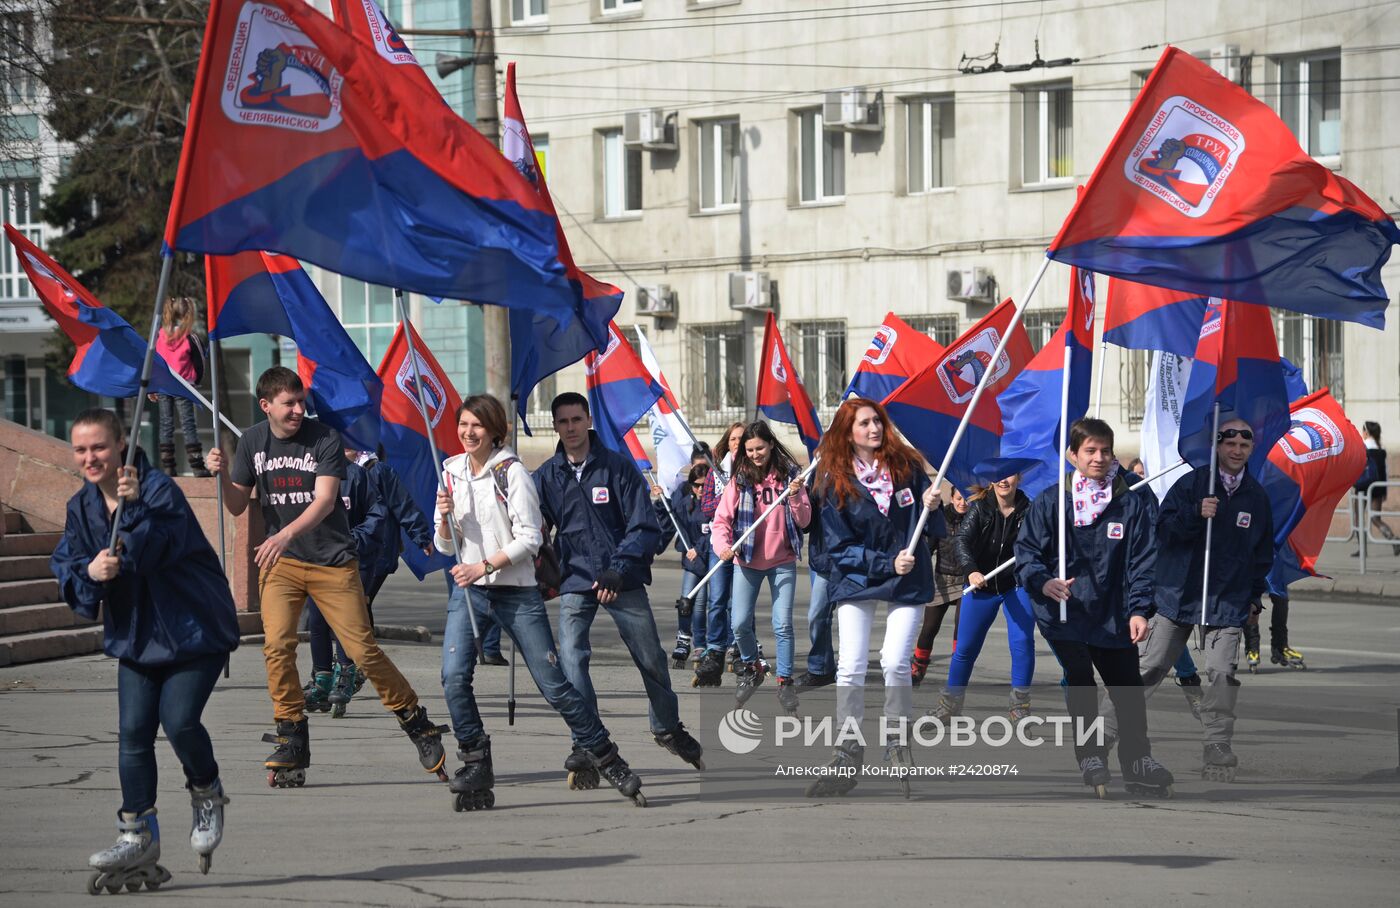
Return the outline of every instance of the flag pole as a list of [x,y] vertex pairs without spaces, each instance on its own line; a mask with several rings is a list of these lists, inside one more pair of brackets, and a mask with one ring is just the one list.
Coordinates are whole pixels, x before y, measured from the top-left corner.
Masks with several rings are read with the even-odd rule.
[[1103,385],[1106,362],[1107,340],[1101,340],[1099,346],[1099,358],[1097,371],[1094,412],[1094,418],[1101,418]]
[[[1201,599],[1201,614],[1198,626],[1197,651],[1203,651],[1205,640],[1205,613],[1207,608],[1210,573],[1212,532],[1214,517],[1207,519]],[[1213,426],[1211,438],[1211,449],[1208,491],[1209,497],[1215,497],[1218,468],[1218,441],[1220,417],[1220,404],[1217,398],[1213,410]]]
[[[692,429],[679,406],[677,401],[672,400],[672,411],[690,438],[692,451],[699,442],[699,438]],[[655,357],[655,352],[646,338],[639,324],[634,323],[634,329],[640,338]],[[710,453],[705,453],[705,458],[711,469],[717,469],[716,461]],[[654,377],[660,385],[662,380],[659,375]],[[663,385],[663,390],[667,387]]]
[[[162,265],[158,281],[154,311],[135,401],[135,409],[130,428],[123,474],[134,466],[139,431],[144,415],[144,405],[149,388],[155,350],[164,307],[164,299],[173,265],[173,253],[162,257]],[[125,499],[119,497],[112,518],[112,526],[107,549],[110,556],[116,553],[118,527]]]
[[651,485],[662,488],[663,493],[660,497],[664,507],[679,537],[687,550],[691,549],[692,547],[673,510],[664,489],[658,481],[654,470],[647,470],[646,475]]
[[[1185,465],[1186,461],[1178,461],[1176,464],[1142,480],[1137,484],[1129,488],[1129,492],[1134,492],[1149,487],[1149,483],[1173,472]],[[989,580],[1014,566],[1016,559],[1012,557],[999,565],[991,571],[984,575],[984,579]],[[963,594],[972,592],[977,588],[972,585],[968,585],[963,588]]]
[[[210,351],[209,370],[213,403],[211,407],[212,417],[213,447],[220,447],[219,431],[221,414],[218,405],[220,385],[219,381],[218,358],[219,347],[217,339],[211,337],[209,347]],[[216,508],[218,516],[218,531],[219,541],[218,554],[221,570],[226,574],[225,537],[225,521],[223,483],[221,479],[215,478],[216,496]],[[224,678],[230,678],[231,655],[225,659]]]
[[[730,548],[735,550],[751,537],[759,527],[791,494],[791,482],[784,489],[766,509],[758,516],[747,530],[731,543]],[[693,608],[695,600],[699,593],[718,571],[722,567],[729,563],[720,558],[696,584],[689,595],[681,598]],[[815,456],[794,481],[805,483],[820,461],[820,456]]]
[[[194,386],[176,371],[171,370],[171,375],[175,380],[195,397],[199,403],[212,413],[216,423],[220,422],[237,437],[242,438],[242,431],[225,415],[221,414],[214,404],[208,399]],[[218,342],[211,340],[211,359],[213,355],[213,345]],[[214,380],[213,369],[211,365],[211,384]],[[215,437],[217,441],[217,430]]]
[[[1072,361],[1072,331],[1067,331],[1065,338],[1062,366],[1059,437],[1059,456],[1056,463],[1058,478],[1057,535],[1058,559],[1058,578],[1062,584],[1067,581],[1067,516],[1065,500],[1066,476],[1063,459],[1068,451],[1068,418],[1069,386]],[[1059,602],[1059,619],[1062,624],[1067,622],[1067,598]]]
[[[426,404],[417,352],[412,339],[412,332],[402,291],[396,288],[394,292],[407,351],[413,370],[416,393],[414,399],[424,423],[426,438],[430,447],[432,461],[437,478],[437,488],[440,493],[445,487],[440,466],[441,462]],[[480,664],[485,664],[485,654],[480,644],[481,639],[469,589],[464,586],[463,590],[473,637],[477,644],[477,657]],[[462,545],[455,519],[446,519],[454,548],[454,564],[462,565]]]
[[[955,452],[965,433],[967,426],[994,369],[989,367],[984,371],[975,388],[936,474],[933,485],[935,489],[940,489]],[[990,358],[990,363],[995,364],[1003,353],[1015,328],[1021,321],[1026,308],[1049,266],[1050,260],[1047,256],[1041,263],[1021,301],[1016,303],[1013,316]],[[922,533],[931,511],[921,504],[921,511],[904,554],[912,554],[916,542]]]
[[[510,660],[508,676],[508,696],[507,703],[508,725],[513,726],[517,707],[516,690],[517,649],[513,635],[509,633],[505,634],[510,644]],[[519,395],[512,393],[511,398],[512,408],[511,412],[514,417],[511,422],[512,450],[518,458],[517,452],[520,416],[518,411]]]

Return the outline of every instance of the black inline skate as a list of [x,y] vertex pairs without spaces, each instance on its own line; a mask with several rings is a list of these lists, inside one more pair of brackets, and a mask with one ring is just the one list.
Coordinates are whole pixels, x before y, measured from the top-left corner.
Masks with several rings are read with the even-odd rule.
[[675,646],[671,654],[672,663],[674,668],[679,669],[684,669],[689,659],[692,647],[691,642],[691,636],[678,633]]
[[117,826],[120,835],[113,845],[89,858],[89,866],[95,871],[89,879],[87,888],[91,895],[99,895],[104,887],[109,894],[117,894],[124,885],[129,892],[136,892],[144,885],[149,890],[155,890],[172,878],[170,872],[158,863],[160,855],[160,836],[155,807],[139,813],[119,812]]
[[727,673],[737,673],[739,662],[739,651],[737,645],[730,645],[725,652],[725,669]]
[[564,761],[564,767],[567,773],[567,782],[570,790],[593,790],[599,786],[600,779],[596,769],[586,750],[582,746],[575,744],[571,753]]
[[1132,763],[1130,767],[1124,768],[1123,779],[1126,792],[1131,795],[1142,795],[1161,798],[1172,798],[1174,779],[1172,773],[1150,755],[1145,755]]
[[1286,668],[1303,670],[1307,669],[1302,652],[1290,648],[1287,643],[1279,643],[1275,641],[1271,643],[1271,662]]
[[724,655],[720,650],[707,649],[702,656],[692,681],[692,687],[722,687],[722,679],[724,672]]
[[343,718],[346,714],[348,705],[358,688],[356,681],[363,682],[357,667],[352,663],[336,664],[333,686],[327,697],[332,718]]
[[843,796],[854,788],[863,763],[864,748],[857,745],[848,743],[836,748],[824,774],[808,785],[805,791],[805,796],[810,798],[814,797]]
[[211,785],[204,787],[189,786],[192,810],[192,824],[190,836],[191,847],[198,857],[200,873],[207,874],[211,866],[213,852],[221,842],[224,823],[224,808],[229,802],[223,791],[221,783],[216,779]]
[[1097,797],[1102,800],[1108,799],[1108,785],[1111,780],[1111,773],[1103,757],[1096,755],[1089,755],[1080,760],[1079,764],[1084,784],[1094,789]]
[[301,787],[305,783],[306,769],[310,765],[308,720],[304,718],[298,721],[277,720],[275,733],[262,735],[262,741],[277,744],[276,748],[265,761],[265,767],[268,771],[268,783],[270,787],[281,788]]
[[459,744],[458,756],[462,759],[464,765],[458,770],[450,781],[449,786],[454,795],[454,811],[459,812],[493,808],[495,800],[493,791],[494,779],[490,742],[490,737],[484,735],[470,745]]
[[706,768],[702,758],[703,750],[701,745],[685,728],[683,724],[678,724],[674,730],[654,736],[655,743],[694,766],[695,769],[702,771]]
[[1259,626],[1255,624],[1246,624],[1243,629],[1248,671],[1252,674],[1257,673],[1260,664],[1261,636]]
[[740,707],[746,704],[762,683],[768,671],[768,665],[760,659],[750,663],[741,663],[741,667],[736,672],[736,687],[735,696],[736,706]]
[[329,672],[313,672],[313,677],[303,689],[305,711],[309,713],[316,712],[325,712],[330,710],[329,695],[333,687],[333,674]]
[[1204,745],[1203,756],[1202,779],[1210,781],[1230,783],[1235,780],[1239,759],[1233,752],[1228,743],[1212,743]]
[[595,749],[584,751],[593,764],[595,770],[602,779],[610,783],[619,793],[628,798],[638,807],[647,807],[647,798],[641,793],[642,781],[630,768],[626,761],[621,757],[615,744],[610,741],[605,741]]
[[426,772],[436,774],[442,782],[449,781],[444,768],[446,756],[441,740],[442,734],[448,730],[447,726],[437,725],[431,721],[422,705],[395,711],[401,727],[414,743],[418,751],[420,762]]
[[777,698],[781,706],[789,716],[797,716],[800,703],[800,699],[796,691],[796,685],[792,678],[777,677]]

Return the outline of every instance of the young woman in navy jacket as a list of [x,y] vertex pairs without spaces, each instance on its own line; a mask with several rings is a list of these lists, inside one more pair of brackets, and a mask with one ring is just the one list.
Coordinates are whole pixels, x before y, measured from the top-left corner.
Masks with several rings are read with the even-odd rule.
[[[932,560],[927,542],[910,536],[923,507],[931,511],[923,533],[936,538],[945,533],[940,499],[924,469],[922,457],[895,432],[883,407],[874,401],[851,397],[840,406],[818,448],[823,545],[830,560],[830,600],[835,603],[839,642],[837,673],[837,726],[864,720],[863,691],[873,622],[882,605],[887,618],[880,665],[886,689],[885,716],[908,723],[912,716],[912,685],[910,657],[926,604],[934,595]],[[855,774],[822,776],[807,789],[808,796],[845,793],[855,786]],[[837,748],[831,766],[859,770],[864,748],[847,742]],[[911,760],[906,744],[889,743],[885,759],[906,764]]]
[[[68,502],[64,534],[49,563],[66,603],[84,619],[103,618],[105,654],[118,660],[117,677],[119,737],[118,772],[122,796],[116,844],[91,856],[89,890],[115,892],[126,883],[156,888],[171,876],[160,864],[160,833],[156,818],[157,770],[154,747],[157,729],[162,727],[181,764],[195,814],[190,840],[205,873],[222,834],[224,797],[209,735],[201,723],[201,714],[230,652],[238,646],[239,634],[232,594],[214,551],[179,488],[138,451],[134,467],[124,470],[125,436],[115,413],[93,408],[79,413],[70,431],[74,460],[86,483]],[[108,548],[114,511],[121,502],[115,553]]]

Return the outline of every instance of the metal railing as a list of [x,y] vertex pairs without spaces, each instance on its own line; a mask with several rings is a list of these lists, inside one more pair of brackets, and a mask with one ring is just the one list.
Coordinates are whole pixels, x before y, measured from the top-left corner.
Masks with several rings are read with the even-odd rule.
[[1344,515],[1346,519],[1346,526],[1347,532],[1341,536],[1327,535],[1324,541],[1333,542],[1348,542],[1357,535],[1357,524],[1355,508],[1356,494],[1354,490],[1349,489],[1336,509],[1335,513]]

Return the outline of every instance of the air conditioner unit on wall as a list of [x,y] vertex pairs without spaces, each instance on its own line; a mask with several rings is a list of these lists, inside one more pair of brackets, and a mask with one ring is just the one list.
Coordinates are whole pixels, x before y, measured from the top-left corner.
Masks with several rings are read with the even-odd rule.
[[964,268],[947,270],[946,294],[950,300],[975,303],[991,303],[996,301],[997,283],[989,269],[982,267]]
[[873,96],[862,86],[848,89],[826,92],[823,107],[823,127],[851,131],[881,132],[884,126],[883,109],[883,91],[876,91]]
[[651,151],[673,151],[677,150],[676,119],[674,114],[668,117],[661,107],[627,112],[624,119],[623,141],[625,146],[640,148]]
[[729,272],[729,305],[732,310],[753,310],[764,311],[772,309],[776,294],[776,282],[771,281],[767,272]]
[[677,295],[670,285],[664,284],[639,287],[636,308],[637,313],[650,315],[658,319],[675,318],[677,314]]

